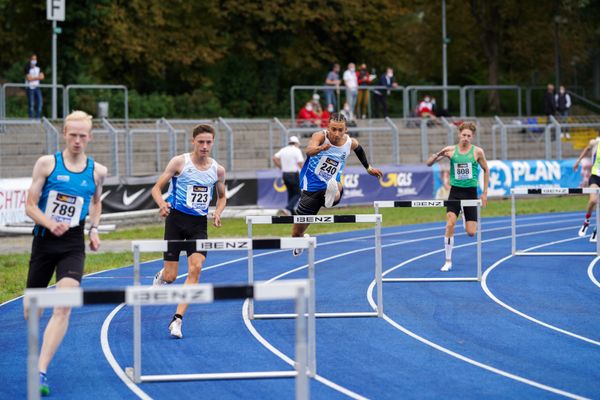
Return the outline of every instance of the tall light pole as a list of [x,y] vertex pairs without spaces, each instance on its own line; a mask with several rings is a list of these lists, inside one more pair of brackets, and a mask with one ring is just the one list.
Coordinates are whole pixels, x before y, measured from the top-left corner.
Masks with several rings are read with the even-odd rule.
[[[447,67],[447,47],[449,40],[447,37],[446,28],[446,1],[442,0],[442,31],[443,55],[442,53],[443,61],[443,85],[445,88],[448,84]],[[443,106],[444,110],[448,109],[448,96],[447,91],[444,87],[443,94]]]
[[52,119],[57,119],[57,92],[56,94],[57,87],[57,35],[61,32],[61,28],[57,26],[57,21],[65,21],[65,4],[66,0],[47,0],[47,19],[52,21]]

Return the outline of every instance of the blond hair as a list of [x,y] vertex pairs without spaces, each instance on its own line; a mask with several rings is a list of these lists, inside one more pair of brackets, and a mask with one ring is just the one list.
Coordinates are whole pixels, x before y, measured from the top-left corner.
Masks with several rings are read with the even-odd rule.
[[92,116],[83,111],[77,110],[76,110],[72,112],[64,119],[64,129],[66,132],[67,122],[83,121],[88,122],[89,126],[89,130],[91,131],[92,127]]

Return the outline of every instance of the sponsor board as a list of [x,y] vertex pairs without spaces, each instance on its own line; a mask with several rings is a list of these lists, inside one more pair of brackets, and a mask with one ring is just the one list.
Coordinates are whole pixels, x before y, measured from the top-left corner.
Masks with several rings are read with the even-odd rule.
[[334,219],[333,215],[311,216],[295,215],[294,218],[294,223],[333,223]]
[[197,250],[229,250],[248,249],[252,247],[252,241],[249,239],[242,239],[240,240],[196,240],[196,246]]
[[443,207],[444,205],[444,200],[413,200],[415,201],[411,201],[411,206],[414,207]]
[[161,287],[128,287],[126,290],[126,300],[127,304],[136,305],[168,304],[189,303],[209,303],[213,301],[213,289],[211,285],[191,285],[185,286],[179,285],[179,287],[175,286]]

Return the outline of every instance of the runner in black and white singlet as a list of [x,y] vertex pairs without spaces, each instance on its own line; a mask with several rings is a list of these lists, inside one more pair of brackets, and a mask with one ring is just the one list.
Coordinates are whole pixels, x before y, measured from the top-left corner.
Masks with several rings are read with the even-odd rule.
[[[371,167],[368,162],[365,151],[355,138],[350,138],[347,134],[346,120],[340,113],[331,113],[328,128],[313,134],[305,150],[307,157],[300,174],[300,182],[302,191],[300,200],[296,211],[296,215],[316,215],[322,206],[329,208],[339,203],[343,190],[340,180],[343,169],[351,150],[355,152],[361,163],[366,169],[369,174],[379,178],[383,176],[381,170]],[[293,224],[292,237],[308,236],[304,233],[310,224]],[[302,253],[302,249],[294,249],[292,253],[296,256]]]
[[[483,149],[472,144],[472,140],[476,130],[475,124],[471,122],[464,122],[458,126],[459,138],[459,144],[452,146],[447,146],[437,153],[432,155],[427,161],[427,165],[431,166],[436,162],[446,157],[450,159],[450,181],[451,189],[447,200],[460,200],[477,199],[477,191],[479,171],[479,165],[484,172],[483,186],[481,196],[482,205],[487,206],[487,192],[489,181],[489,170]],[[441,271],[449,271],[452,267],[452,261],[451,257],[454,241],[454,230],[458,216],[461,211],[460,206],[447,206],[447,221],[444,241],[445,251],[445,263],[442,267]],[[466,233],[471,237],[475,235],[478,223],[477,218],[476,207],[464,207],[463,212]]]
[[[600,187],[600,160],[598,157],[598,151],[600,147],[600,137],[590,140],[589,144],[582,151],[580,155],[574,164],[573,168],[574,172],[578,170],[580,162],[586,155],[591,154],[592,160],[591,174],[589,178],[588,185],[591,188],[596,188]],[[583,223],[577,234],[581,237],[585,236],[590,223],[590,219],[593,211],[596,205],[597,197],[596,193],[590,193],[587,205],[585,218]],[[597,242],[597,227],[595,227],[590,238],[590,242]]]
[[[85,256],[84,227],[86,217],[89,213],[91,225],[89,231],[90,249],[96,251],[100,245],[98,226],[101,214],[101,198],[103,182],[107,174],[106,167],[96,162],[85,154],[87,143],[91,140],[92,117],[83,111],[74,111],[65,118],[63,132],[65,143],[65,150],[52,155],[46,155],[39,158],[34,166],[31,186],[28,193],[26,208],[27,215],[36,223],[33,232],[34,236],[27,280],[27,288],[46,288],[56,271],[56,286],[60,288],[79,286],[83,275]],[[38,365],[40,376],[40,389],[42,395],[48,395],[51,391],[46,374],[49,364],[63,339],[67,330],[70,314],[70,307],[55,307],[44,333]],[[28,316],[27,304],[24,304],[25,318]]]
[[[207,239],[207,217],[210,203],[216,187],[217,196],[216,207],[213,216],[213,225],[217,227],[222,226],[220,217],[226,205],[225,186],[225,169],[209,156],[214,142],[214,129],[208,125],[197,125],[193,131],[193,152],[179,155],[171,159],[165,170],[152,189],[152,197],[159,207],[160,216],[166,217],[164,240],[186,240]],[[164,267],[154,276],[154,286],[174,282],[178,273],[179,253],[164,252]],[[198,283],[202,266],[206,257],[206,252],[187,252],[188,262],[188,274],[184,283],[185,285]],[[177,306],[176,312],[169,325],[169,330],[172,336],[182,338],[182,320],[189,304],[182,303]],[[169,181],[170,183],[167,200],[163,199],[162,190]]]

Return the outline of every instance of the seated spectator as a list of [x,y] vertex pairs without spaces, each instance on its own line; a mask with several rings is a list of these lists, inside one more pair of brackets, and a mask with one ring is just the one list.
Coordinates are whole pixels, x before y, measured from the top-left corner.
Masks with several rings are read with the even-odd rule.
[[429,96],[425,96],[421,102],[419,104],[417,110],[417,115],[422,118],[431,117],[435,117],[434,112],[434,104]]
[[[357,126],[357,124],[354,115],[350,106],[347,101],[345,102],[340,113],[346,120],[346,125],[348,128],[352,128]],[[350,131],[349,136],[353,137],[357,137],[359,133],[355,132],[351,132]]]
[[312,101],[308,101],[303,108],[300,109],[297,119],[297,124],[301,127],[318,127],[320,124],[320,120],[318,115],[314,112],[313,107]]
[[322,107],[320,103],[320,96],[318,93],[314,93],[312,96],[312,102],[313,110],[319,117],[323,111]]
[[326,128],[328,127],[329,123],[329,119],[332,112],[334,112],[334,106],[332,103],[328,104],[327,109],[323,110],[322,114],[321,115],[321,127]]

